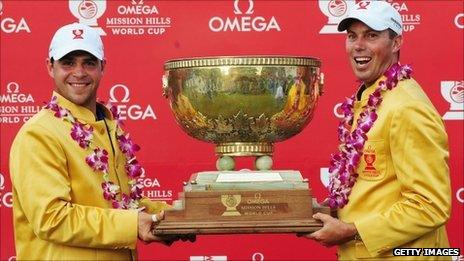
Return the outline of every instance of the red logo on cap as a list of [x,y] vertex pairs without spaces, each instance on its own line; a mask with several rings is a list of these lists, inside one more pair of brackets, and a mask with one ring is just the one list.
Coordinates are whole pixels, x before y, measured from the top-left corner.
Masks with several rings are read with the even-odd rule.
[[72,39],[83,39],[82,35],[84,31],[82,30],[84,29],[76,29],[71,32],[74,34],[74,38]]
[[367,9],[367,5],[368,7],[370,3],[370,1],[362,1],[358,3],[358,10],[363,9]]

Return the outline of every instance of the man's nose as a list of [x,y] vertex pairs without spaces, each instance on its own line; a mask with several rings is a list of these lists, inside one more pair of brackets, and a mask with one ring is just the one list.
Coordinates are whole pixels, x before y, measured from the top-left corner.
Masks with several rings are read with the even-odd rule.
[[364,49],[365,47],[365,41],[362,37],[358,37],[353,43],[353,45],[356,51],[359,51]]
[[83,64],[76,64],[74,69],[73,72],[73,76],[78,77],[82,77],[87,75],[86,69],[85,68]]

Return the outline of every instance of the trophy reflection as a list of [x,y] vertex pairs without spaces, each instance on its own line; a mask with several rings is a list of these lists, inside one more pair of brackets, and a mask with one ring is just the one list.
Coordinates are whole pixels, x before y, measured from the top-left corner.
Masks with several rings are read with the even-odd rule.
[[[184,183],[183,191],[173,203],[173,208],[165,212],[165,218],[154,230],[155,234],[176,234],[279,233],[310,232],[322,228],[322,223],[313,219],[312,215],[316,212],[331,213],[329,208],[319,206],[312,196],[308,179],[303,178],[298,170],[272,170],[272,156],[274,152],[274,143],[285,140],[301,132],[312,119],[319,97],[322,93],[323,80],[318,59],[307,57],[281,57],[257,56],[255,57],[215,57],[174,60],[166,62],[163,80],[163,93],[168,99],[177,123],[189,135],[197,139],[215,144],[215,151],[218,156],[216,163],[217,171],[206,171],[192,174],[188,182]],[[256,157],[254,170],[236,171],[234,157]]]

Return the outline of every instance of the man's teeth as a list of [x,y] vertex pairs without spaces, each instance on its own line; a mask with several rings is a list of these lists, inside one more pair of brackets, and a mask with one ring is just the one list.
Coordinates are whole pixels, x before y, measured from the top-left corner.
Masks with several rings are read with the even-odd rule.
[[363,64],[367,63],[372,59],[368,57],[357,57],[359,58],[355,58],[355,61],[358,63]]
[[70,83],[71,86],[76,87],[84,87],[88,84],[86,83]]

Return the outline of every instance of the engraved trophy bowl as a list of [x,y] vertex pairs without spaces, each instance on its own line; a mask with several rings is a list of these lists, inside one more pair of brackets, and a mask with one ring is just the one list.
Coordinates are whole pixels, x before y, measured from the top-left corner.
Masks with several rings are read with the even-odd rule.
[[163,93],[169,100],[171,108],[177,122],[187,134],[197,139],[216,144],[216,154],[220,156],[273,156],[273,143],[285,140],[301,132],[312,119],[319,97],[322,93],[323,76],[320,72],[320,59],[308,57],[262,56],[231,56],[229,57],[212,57],[171,60],[165,63],[165,74],[163,78]]
[[[165,218],[153,230],[154,235],[179,234],[226,234],[249,233],[307,233],[320,229],[323,223],[311,217],[317,212],[330,213],[330,209],[319,205],[313,196],[308,179],[304,178],[298,170],[270,170],[272,163],[273,143],[287,139],[299,133],[312,119],[323,85],[323,76],[320,70],[321,63],[317,58],[303,57],[259,56],[216,57],[181,59],[166,62],[163,83],[164,94],[168,99],[177,122],[187,134],[197,139],[216,144],[216,152],[220,157],[217,163],[218,171],[203,171],[192,174],[188,182],[184,182],[182,191],[171,209],[165,211]],[[246,170],[234,171],[233,156],[257,156],[256,165],[257,171]]]

